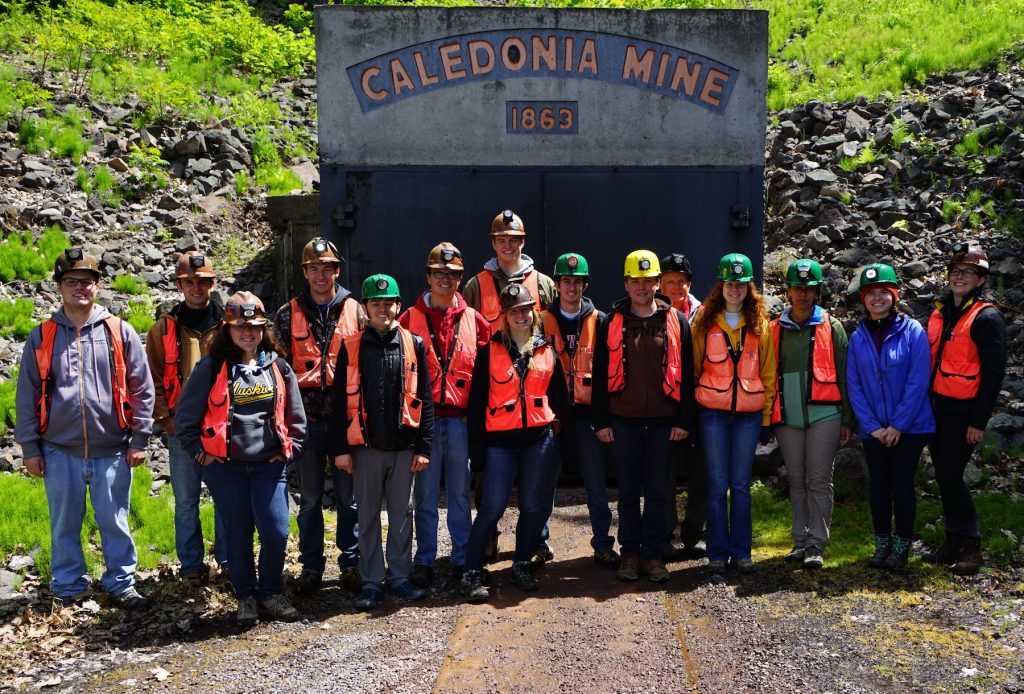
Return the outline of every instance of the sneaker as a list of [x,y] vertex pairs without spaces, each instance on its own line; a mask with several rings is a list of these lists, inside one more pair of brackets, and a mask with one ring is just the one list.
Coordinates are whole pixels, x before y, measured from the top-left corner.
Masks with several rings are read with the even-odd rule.
[[411,580],[407,580],[389,589],[392,593],[408,601],[412,602],[421,600],[427,597],[427,591],[416,585]]
[[813,545],[805,549],[805,556],[803,560],[803,567],[806,569],[815,570],[823,568],[823,550]]
[[414,564],[407,579],[420,589],[427,589],[432,585],[434,574],[434,568],[430,566],[418,564]]
[[541,544],[534,553],[529,562],[532,571],[536,571],[542,567],[548,562],[552,561],[555,558],[553,552],[547,544]]
[[785,556],[784,561],[788,563],[797,563],[804,562],[806,555],[806,548],[794,546]]
[[92,591],[88,588],[76,594],[66,595],[58,595],[54,596],[54,602],[62,607],[69,607],[81,604],[83,602],[92,596]]
[[463,597],[470,603],[482,603],[489,599],[489,590],[484,586],[482,572],[478,570],[467,570],[463,575],[460,582],[460,591]]
[[692,544],[685,544],[683,551],[687,558],[692,559],[700,559],[707,556],[706,545],[705,541],[698,541]]
[[179,579],[182,587],[189,589],[193,589],[200,588],[205,583],[207,576],[205,573],[199,572],[189,572],[187,573],[179,574]]
[[707,565],[708,571],[713,574],[724,574],[726,569],[726,562],[723,560],[710,560]]
[[875,552],[868,560],[868,566],[872,568],[883,568],[891,550],[892,546],[892,535],[875,535]]
[[110,597],[113,605],[122,609],[130,611],[138,611],[150,608],[150,601],[138,593],[134,587],[130,587],[125,591],[115,596]]
[[643,571],[647,573],[648,577],[652,582],[659,583],[667,581],[670,577],[670,573],[660,559],[649,559],[643,561]]
[[274,619],[278,621],[290,622],[298,620],[298,610],[281,594],[277,593],[267,596],[259,601],[260,608]]
[[606,550],[595,551],[593,560],[601,566],[609,568],[617,568],[621,561],[619,554],[613,549],[604,549]]
[[362,579],[358,567],[349,567],[341,570],[339,581],[340,585],[353,593],[359,592],[362,587]]
[[236,620],[238,624],[244,627],[249,627],[253,626],[257,623],[259,614],[257,601],[254,595],[238,600],[238,608],[236,614]]
[[750,558],[734,559],[732,563],[739,573],[744,574],[750,574],[754,569],[754,564]]
[[537,590],[538,586],[538,582],[531,574],[531,561],[519,561],[514,563],[511,568],[510,581],[516,587],[525,592],[532,592]]
[[639,556],[632,554],[626,554],[622,556],[620,565],[616,573],[616,578],[621,581],[625,581],[630,582],[638,580]]
[[381,590],[371,587],[364,587],[358,598],[354,602],[356,608],[362,611],[371,611],[376,608],[381,598],[382,594]]
[[882,566],[886,570],[899,573],[903,572],[906,568],[909,558],[911,540],[893,535],[891,549]]
[[310,595],[316,592],[321,588],[322,582],[322,575],[316,572],[303,570],[292,584],[292,590],[296,595],[303,596]]

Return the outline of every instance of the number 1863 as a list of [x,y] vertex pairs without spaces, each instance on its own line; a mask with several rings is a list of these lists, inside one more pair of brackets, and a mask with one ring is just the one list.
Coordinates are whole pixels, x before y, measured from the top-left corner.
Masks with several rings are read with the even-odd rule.
[[578,102],[562,101],[555,102],[547,101],[508,101],[506,105],[506,126],[508,134],[578,134]]

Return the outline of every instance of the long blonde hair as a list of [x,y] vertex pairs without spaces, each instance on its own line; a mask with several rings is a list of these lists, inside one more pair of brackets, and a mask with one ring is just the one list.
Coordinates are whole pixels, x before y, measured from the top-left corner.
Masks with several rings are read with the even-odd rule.
[[[534,367],[533,354],[535,349],[536,337],[542,336],[542,323],[539,312],[534,307],[531,313],[531,321],[530,332],[531,336],[525,347],[521,349],[516,345],[518,351],[524,356],[528,358],[528,369],[533,371]],[[497,325],[497,332],[500,336],[503,346],[511,352],[511,347],[515,342],[506,318],[507,313],[503,313]]]

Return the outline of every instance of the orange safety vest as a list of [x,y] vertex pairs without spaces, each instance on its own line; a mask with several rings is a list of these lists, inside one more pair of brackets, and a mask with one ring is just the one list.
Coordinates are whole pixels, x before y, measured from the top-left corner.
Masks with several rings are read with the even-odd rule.
[[477,354],[477,330],[474,310],[467,307],[458,319],[456,332],[449,345],[448,352],[443,362],[438,356],[433,337],[433,332],[428,314],[415,306],[409,311],[409,330],[423,339],[426,349],[428,372],[431,381],[432,395],[434,404],[467,410],[471,378]]
[[578,336],[576,350],[571,360],[560,330],[556,315],[545,310],[541,315],[545,335],[552,344],[561,363],[574,404],[589,405],[592,401],[592,377],[594,349],[597,321],[597,311],[592,312],[582,322],[580,335]]
[[960,318],[950,331],[944,330],[944,322],[940,312],[935,310],[929,319],[928,330],[932,363],[932,377],[931,386],[934,393],[955,399],[968,400],[976,397],[980,388],[980,376],[981,364],[977,346],[970,336],[970,331],[974,321],[981,311],[993,304],[977,300]]
[[[228,363],[224,361],[208,394],[206,411],[202,423],[200,441],[205,452],[227,461],[230,456],[230,433],[233,410],[233,404],[228,375]],[[282,454],[287,458],[291,458],[292,442],[288,435],[285,408],[287,394],[286,385],[282,374],[275,361],[271,368],[274,375],[275,386],[274,399],[274,428],[282,447]]]
[[164,368],[162,376],[165,398],[169,412],[173,414],[175,406],[180,396],[182,388],[182,379],[180,357],[180,350],[181,344],[176,322],[172,317],[165,317],[165,332],[162,338],[162,343],[164,350]]
[[333,382],[337,358],[344,340],[359,331],[358,305],[354,299],[346,298],[343,302],[341,311],[330,341],[327,356],[323,355],[297,299],[292,299],[290,303],[291,363],[301,389],[329,389]]
[[[497,282],[491,273],[485,270],[476,275],[480,296],[480,313],[492,324],[498,321],[501,315],[500,298],[500,293],[498,289]],[[539,311],[543,310],[536,271],[532,270],[523,277],[522,284],[528,288],[535,299],[535,308]]]
[[696,388],[696,400],[706,408],[731,412],[761,412],[764,405],[764,387],[760,377],[759,338],[754,332],[743,328],[743,345],[738,353],[734,351],[723,329],[717,324],[706,334],[702,373]]
[[[666,313],[666,330],[665,353],[663,360],[663,388],[665,395],[679,403],[681,396],[681,381],[682,377],[680,323],[676,309],[669,309]],[[619,392],[625,388],[624,318],[622,313],[615,311],[609,323],[607,342],[609,355],[608,372],[608,394]]]
[[533,367],[528,371],[525,380],[520,378],[507,348],[502,343],[491,341],[488,401],[485,422],[487,432],[509,431],[548,425],[556,418],[549,405],[547,392],[554,368],[554,353],[550,344],[543,345],[534,351],[532,358]]
[[[345,338],[344,343],[348,358],[347,371],[347,415],[349,423],[347,433],[349,446],[366,445],[365,427],[367,418],[361,385],[361,374],[359,368],[360,347],[364,330]],[[399,326],[398,330],[401,340],[401,348],[403,363],[403,387],[399,425],[411,428],[419,428],[422,404],[417,395],[417,367],[412,332]]]
[[[127,384],[127,369],[125,359],[124,346],[121,335],[121,320],[114,316],[108,316],[102,320],[110,338],[109,351],[109,360],[112,377],[112,399],[120,427],[125,431],[129,431],[133,418],[133,408],[130,402]],[[39,422],[38,433],[45,433],[48,426],[49,409],[52,395],[48,392],[50,384],[53,352],[57,323],[50,318],[41,324],[41,346],[35,350],[35,357],[41,384],[40,397],[36,406],[36,413]]]
[[[841,394],[839,389],[831,325],[827,311],[822,311],[822,322],[816,325],[811,337],[811,348],[809,354],[808,372],[810,376],[808,384],[809,388],[808,402],[814,404],[833,404],[842,402]],[[783,422],[782,409],[782,390],[779,384],[782,379],[781,344],[782,329],[777,318],[770,323],[773,340],[778,361],[776,388],[771,418],[772,425]]]

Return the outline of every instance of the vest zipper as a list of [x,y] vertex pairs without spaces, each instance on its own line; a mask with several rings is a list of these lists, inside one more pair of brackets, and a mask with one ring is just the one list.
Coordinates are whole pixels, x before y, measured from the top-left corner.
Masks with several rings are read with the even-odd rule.
[[89,459],[88,443],[88,429],[86,421],[85,394],[83,371],[82,344],[81,339],[81,328],[76,328],[76,338],[78,357],[78,363],[79,371],[78,375],[80,396],[80,405],[82,426],[83,438],[83,458]]

